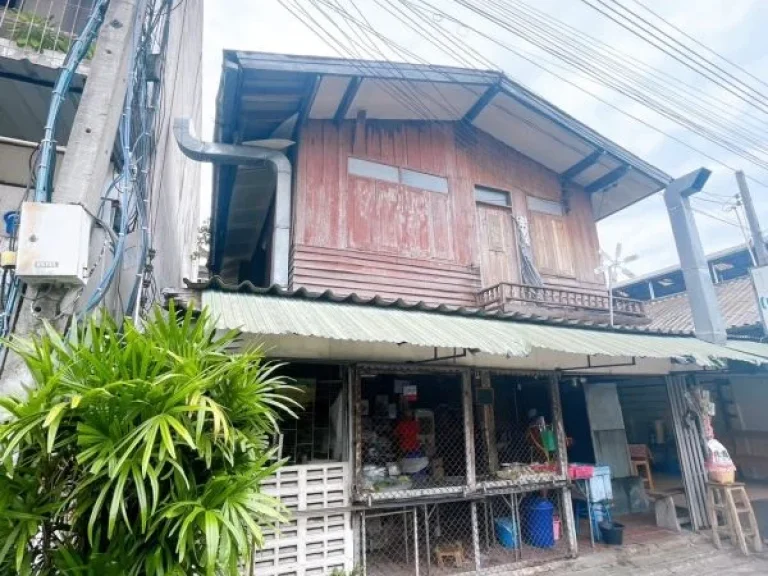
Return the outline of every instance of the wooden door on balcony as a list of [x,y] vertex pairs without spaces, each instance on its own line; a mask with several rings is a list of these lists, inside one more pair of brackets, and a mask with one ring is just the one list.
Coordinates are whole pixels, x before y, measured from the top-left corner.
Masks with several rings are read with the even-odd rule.
[[514,223],[510,209],[506,207],[483,204],[477,204],[477,213],[482,287],[489,287],[503,282],[520,283],[520,265]]

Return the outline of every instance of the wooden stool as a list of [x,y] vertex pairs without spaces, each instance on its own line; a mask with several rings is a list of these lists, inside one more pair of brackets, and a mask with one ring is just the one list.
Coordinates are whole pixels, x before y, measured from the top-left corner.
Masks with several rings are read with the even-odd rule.
[[438,567],[444,567],[445,560],[452,560],[456,567],[461,567],[465,562],[463,545],[460,541],[447,544],[442,544],[435,547],[435,554]]
[[[739,547],[743,554],[748,555],[750,551],[746,541],[751,540],[753,551],[762,552],[762,544],[754,512],[743,483],[723,484],[707,482],[708,490],[707,495],[710,521],[712,528],[713,541],[718,549],[722,548],[721,539],[721,531],[726,530],[733,544]],[[720,525],[718,512],[722,513],[725,523]],[[746,527],[742,523],[742,515],[745,515]]]
[[[629,446],[630,455],[633,474],[642,478],[647,489],[652,491],[655,489],[652,476],[651,467],[652,456],[647,445],[641,444],[634,444]],[[642,475],[641,472],[641,466],[642,468]]]

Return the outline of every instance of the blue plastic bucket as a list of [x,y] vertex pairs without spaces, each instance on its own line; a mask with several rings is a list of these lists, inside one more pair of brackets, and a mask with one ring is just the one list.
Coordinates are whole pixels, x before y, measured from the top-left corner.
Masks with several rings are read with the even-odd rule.
[[506,548],[517,548],[518,546],[517,528],[514,519],[510,517],[496,518],[494,522],[496,536],[501,545]]
[[554,508],[553,504],[546,500],[538,498],[530,501],[523,509],[523,537],[525,542],[533,546],[541,548],[550,548],[555,545],[554,524]]

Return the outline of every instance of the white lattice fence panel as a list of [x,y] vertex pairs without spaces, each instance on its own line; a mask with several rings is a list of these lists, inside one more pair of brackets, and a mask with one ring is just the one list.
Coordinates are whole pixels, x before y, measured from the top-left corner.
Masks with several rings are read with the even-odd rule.
[[321,510],[346,507],[348,500],[349,493],[348,480],[348,465],[344,463],[330,464],[304,465],[283,468],[278,473],[262,484],[262,490],[266,493],[280,498],[284,505],[292,511]]
[[274,576],[322,576],[330,573],[335,569],[351,570],[352,566],[352,537],[350,512],[297,517],[290,523],[280,526],[279,530],[265,531],[265,547],[257,553],[254,559],[256,574]]
[[348,479],[348,466],[343,463],[294,466],[284,468],[262,485],[263,492],[279,497],[295,516],[291,522],[279,526],[277,530],[265,530],[265,547],[256,554],[254,560],[255,574],[267,576],[324,576],[331,573],[334,569],[351,570],[353,561],[353,542],[350,513],[342,510],[348,505],[349,496]]

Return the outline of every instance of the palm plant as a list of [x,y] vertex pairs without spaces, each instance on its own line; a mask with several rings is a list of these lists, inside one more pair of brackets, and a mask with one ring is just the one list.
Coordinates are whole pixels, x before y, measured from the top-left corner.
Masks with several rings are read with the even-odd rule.
[[205,310],[196,319],[191,310],[179,315],[172,307],[169,314],[157,309],[143,325],[119,324],[107,317],[88,320],[62,337],[47,326],[44,335],[32,341],[14,339],[6,344],[23,357],[35,381],[24,399],[0,398],[0,406],[10,415],[0,429],[0,573],[27,575],[235,575],[250,559],[251,550],[263,543],[262,526],[286,521],[286,512],[278,501],[260,492],[260,482],[279,467],[268,444],[282,416],[292,416],[286,383],[258,349],[235,354],[229,351],[238,334],[217,335]]

